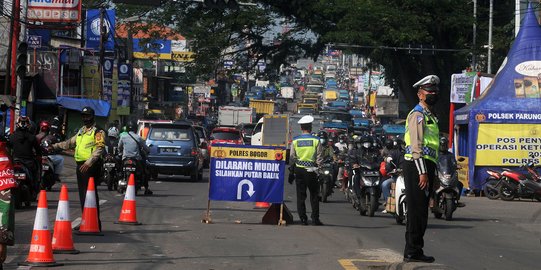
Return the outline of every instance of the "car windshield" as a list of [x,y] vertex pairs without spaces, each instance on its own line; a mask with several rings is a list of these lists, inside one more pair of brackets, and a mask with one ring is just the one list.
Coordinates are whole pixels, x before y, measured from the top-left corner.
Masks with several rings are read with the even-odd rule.
[[240,135],[238,132],[230,131],[215,131],[212,136],[213,136],[215,140],[238,140],[240,139]]
[[348,113],[340,113],[332,112],[324,111],[326,112],[321,112],[320,114],[323,118],[325,121],[340,120],[343,122],[349,122],[352,120],[352,116]]
[[314,112],[314,110],[310,108],[301,108],[298,110],[298,114],[313,114]]
[[318,103],[318,100],[316,99],[305,99],[304,103],[309,104],[314,104]]
[[190,130],[186,128],[153,128],[150,134],[149,138],[152,140],[162,140],[183,141],[187,141],[191,139],[190,132]]

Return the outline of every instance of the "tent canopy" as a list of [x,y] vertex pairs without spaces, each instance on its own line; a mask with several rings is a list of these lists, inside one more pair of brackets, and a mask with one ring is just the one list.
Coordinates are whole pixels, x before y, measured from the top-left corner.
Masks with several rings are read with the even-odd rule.
[[62,106],[68,109],[80,111],[85,107],[88,106],[94,109],[96,116],[104,117],[108,117],[111,107],[111,106],[108,102],[101,100],[88,99],[78,98],[64,97],[60,96],[62,97],[57,97],[57,103]]

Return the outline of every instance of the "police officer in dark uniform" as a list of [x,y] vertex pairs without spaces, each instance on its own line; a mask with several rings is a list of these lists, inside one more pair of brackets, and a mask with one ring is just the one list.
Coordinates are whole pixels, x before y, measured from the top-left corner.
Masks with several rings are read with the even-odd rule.
[[[86,197],[86,193],[90,177],[94,177],[94,185],[97,185],[101,176],[102,156],[105,152],[105,134],[104,130],[96,126],[95,119],[95,111],[90,107],[84,107],[81,112],[81,116],[84,126],[80,128],[76,135],[65,141],[57,143],[52,146],[53,150],[60,149],[67,150],[71,148],[75,148],[74,158],[76,162],[76,171],[80,202],[82,211],[84,207]],[[95,186],[96,203],[97,205],[99,227],[101,232],[101,226],[99,206],[99,199],[97,189]]]
[[420,101],[408,115],[405,127],[406,128],[405,139],[406,146],[404,158],[405,160],[402,164],[406,190],[406,202],[408,206],[406,230],[405,236],[406,242],[404,253],[404,262],[422,262],[431,263],[435,261],[434,257],[425,255],[423,251],[424,243],[424,236],[427,225],[428,217],[428,210],[430,194],[436,175],[435,176],[439,144],[439,131],[437,119],[431,111],[432,107],[437,101],[439,78],[435,75],[429,75],[419,81],[412,86],[418,89],[417,95]]
[[290,177],[288,181],[291,185],[293,179],[296,179],[297,201],[297,209],[302,225],[308,225],[305,202],[307,195],[306,189],[310,190],[310,201],[312,209],[312,224],[318,226],[323,225],[319,218],[319,187],[317,173],[317,159],[321,160],[323,149],[319,138],[311,134],[314,118],[309,115],[305,115],[297,122],[301,125],[302,134],[294,138],[291,148],[290,158],[295,178]]

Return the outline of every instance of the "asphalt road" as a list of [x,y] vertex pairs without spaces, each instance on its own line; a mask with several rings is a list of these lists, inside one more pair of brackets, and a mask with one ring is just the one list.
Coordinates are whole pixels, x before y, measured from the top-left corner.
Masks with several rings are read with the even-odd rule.
[[[436,257],[436,264],[401,264],[405,226],[396,225],[390,215],[378,213],[372,218],[359,216],[338,191],[330,198],[330,202],[321,205],[321,219],[326,226],[304,226],[292,223],[287,226],[261,225],[264,210],[253,209],[253,204],[212,201],[211,206],[212,225],[200,223],[207,207],[208,181],[208,172],[203,182],[192,183],[186,178],[163,178],[150,184],[155,195],[137,197],[137,216],[142,226],[117,225],[113,223],[118,219],[123,198],[115,192],[107,191],[105,186],[99,186],[104,236],[74,236],[75,247],[82,252],[77,255],[54,254],[54,258],[65,265],[57,269],[301,269],[428,269],[539,269],[541,235],[541,203],[526,201],[505,202],[472,197],[464,198],[467,207],[456,210],[454,221],[437,220],[431,217],[425,239],[425,252]],[[16,246],[9,247],[5,269],[17,269],[17,262],[23,262],[27,256],[36,211],[34,207],[16,212]],[[66,174],[63,179],[70,191],[70,208],[72,221],[81,215],[76,189],[73,160],[67,156]],[[49,223],[52,232],[56,211],[59,187],[55,186],[53,191],[48,193]],[[297,222],[294,186],[286,184],[285,199]]]

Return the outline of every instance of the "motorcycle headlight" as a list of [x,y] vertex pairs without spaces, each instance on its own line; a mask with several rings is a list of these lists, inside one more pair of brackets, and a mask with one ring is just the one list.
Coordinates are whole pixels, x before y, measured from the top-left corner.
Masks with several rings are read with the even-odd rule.
[[324,173],[326,175],[330,174],[330,171],[329,170],[325,170]]

